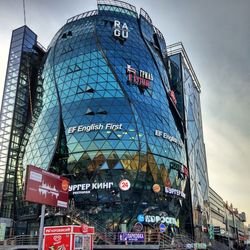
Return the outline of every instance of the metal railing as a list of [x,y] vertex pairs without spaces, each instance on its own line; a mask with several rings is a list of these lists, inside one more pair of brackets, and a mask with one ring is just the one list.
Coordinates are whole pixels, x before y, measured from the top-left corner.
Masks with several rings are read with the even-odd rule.
[[[144,241],[120,241],[118,232],[112,232],[104,231],[102,232],[96,232],[94,241],[94,245],[135,245],[133,246],[140,245],[145,245],[145,248],[150,245],[156,245],[160,247],[158,248],[162,250],[173,249],[180,249],[178,250],[187,249],[194,249],[194,241],[188,237],[183,235],[176,235],[172,238],[165,233],[144,233]],[[36,249],[38,245],[38,236],[21,235],[13,238],[10,238],[0,242],[0,250],[5,249],[5,250],[10,249],[20,249],[18,248],[27,249]],[[22,246],[27,246],[24,248],[20,247]]]
[[74,208],[69,211],[68,210],[71,220],[73,221],[80,224],[83,223],[93,226],[95,229],[96,234],[95,241],[96,244],[100,243],[109,244],[114,244],[115,240],[114,235],[112,231],[107,231],[105,227],[100,223],[97,222],[97,220],[92,220],[89,216],[88,214],[82,213],[82,211],[78,209]]
[[[98,223],[98,220],[91,219],[89,215],[84,213],[80,210],[75,208],[71,208],[68,212],[72,221],[80,224],[83,223],[93,226],[95,229],[95,234],[94,245],[119,245],[126,244],[123,242],[119,241],[119,233],[111,230],[107,230],[101,223]],[[166,233],[144,233],[144,242],[125,242],[128,244],[139,245],[137,244],[155,245],[159,245],[160,248],[165,249],[187,249],[185,245],[194,243],[196,242],[189,237],[181,234],[177,234],[173,237],[168,236]]]
[[[26,246],[37,247],[38,243],[38,236],[24,235],[20,235],[12,238],[5,239],[4,241],[0,241],[0,249],[14,249],[14,245],[15,246]],[[11,247],[12,245],[13,247]]]

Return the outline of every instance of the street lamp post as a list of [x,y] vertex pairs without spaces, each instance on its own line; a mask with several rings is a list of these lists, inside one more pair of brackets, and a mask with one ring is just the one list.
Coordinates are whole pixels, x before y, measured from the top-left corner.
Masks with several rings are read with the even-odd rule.
[[41,208],[41,214],[40,221],[39,236],[38,246],[38,250],[42,250],[43,233],[44,223],[45,211],[46,205],[43,204]]

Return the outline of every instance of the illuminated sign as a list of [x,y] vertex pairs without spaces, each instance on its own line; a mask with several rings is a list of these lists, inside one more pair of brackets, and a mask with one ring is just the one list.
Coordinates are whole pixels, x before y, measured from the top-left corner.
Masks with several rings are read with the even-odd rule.
[[159,226],[160,232],[162,232],[162,233],[166,231],[166,227],[165,224],[161,223]]
[[128,27],[126,23],[123,23],[123,25],[121,25],[120,21],[116,20],[114,22],[113,31],[113,35],[118,38],[124,40],[126,40],[128,37]]
[[136,222],[133,227],[133,230],[136,232],[141,232],[143,229],[143,224],[139,222]]
[[159,193],[161,189],[159,184],[154,184],[152,188],[155,193]]
[[125,179],[122,179],[119,183],[119,188],[123,191],[128,191],[129,190],[131,185],[129,180]]
[[137,75],[137,71],[133,68],[132,69],[131,65],[127,65],[127,69],[126,70],[128,77],[128,82],[132,84],[136,85],[142,88],[149,88],[150,86],[150,81],[153,80],[153,76],[152,74],[142,70],[139,71],[139,75]]
[[185,146],[184,145],[182,141],[177,139],[174,137],[170,135],[169,134],[156,129],[155,132],[155,136],[160,137],[176,144],[181,147]]
[[119,233],[118,235],[119,241],[125,242],[123,241],[130,242],[143,242],[144,240],[144,233]]
[[137,216],[137,220],[140,222],[144,222],[145,218],[143,214],[140,214]]
[[148,223],[158,223],[173,224],[178,226],[178,224],[177,220],[173,217],[160,216],[156,215],[157,216],[151,215],[145,215],[145,222]]
[[186,198],[186,194],[183,192],[179,190],[173,188],[165,187],[165,193],[173,195],[179,196],[183,198]]
[[69,180],[66,178],[46,171],[40,168],[35,167],[30,165],[27,170],[26,181],[25,196],[25,200],[32,202],[65,208],[67,208],[68,202],[68,196]]
[[105,189],[109,189],[113,186],[113,182],[106,182],[98,183],[94,182],[92,183],[85,183],[75,184],[69,185],[69,192],[70,192],[74,195],[87,194],[91,194],[89,193],[93,190]]
[[98,124],[82,125],[71,127],[68,128],[68,133],[71,134],[75,132],[85,132],[87,133],[93,131],[104,130],[121,130],[122,128],[122,124],[116,124],[112,123],[102,124],[100,123]]
[[2,242],[5,238],[6,227],[6,223],[0,223],[0,239]]

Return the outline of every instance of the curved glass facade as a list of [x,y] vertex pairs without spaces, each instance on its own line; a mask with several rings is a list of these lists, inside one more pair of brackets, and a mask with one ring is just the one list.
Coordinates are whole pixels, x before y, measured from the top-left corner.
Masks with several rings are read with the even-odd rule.
[[67,174],[71,179],[71,196],[76,206],[89,216],[90,220],[97,221],[110,230],[121,231],[122,224],[128,231],[133,230],[133,225],[138,221],[142,222],[145,228],[159,228],[159,223],[173,224],[183,232],[191,233],[191,227],[190,196],[185,144],[181,118],[169,94],[171,92],[166,64],[163,55],[166,51],[165,39],[154,26],[145,11],[141,10],[139,17],[133,6],[117,6],[99,2],[97,11],[82,14],[70,19],[60,30],[52,40],[42,74],[44,91],[43,100],[43,108],[33,130],[25,153],[23,165],[35,165],[59,174]]

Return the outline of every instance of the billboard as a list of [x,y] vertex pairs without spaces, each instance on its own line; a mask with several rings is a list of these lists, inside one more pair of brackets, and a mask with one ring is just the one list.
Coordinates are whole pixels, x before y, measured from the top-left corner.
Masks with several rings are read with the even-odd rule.
[[68,202],[68,196],[69,180],[66,178],[46,171],[40,168],[33,166],[29,165],[27,169],[25,189],[25,200],[28,201],[58,207],[67,208]]

